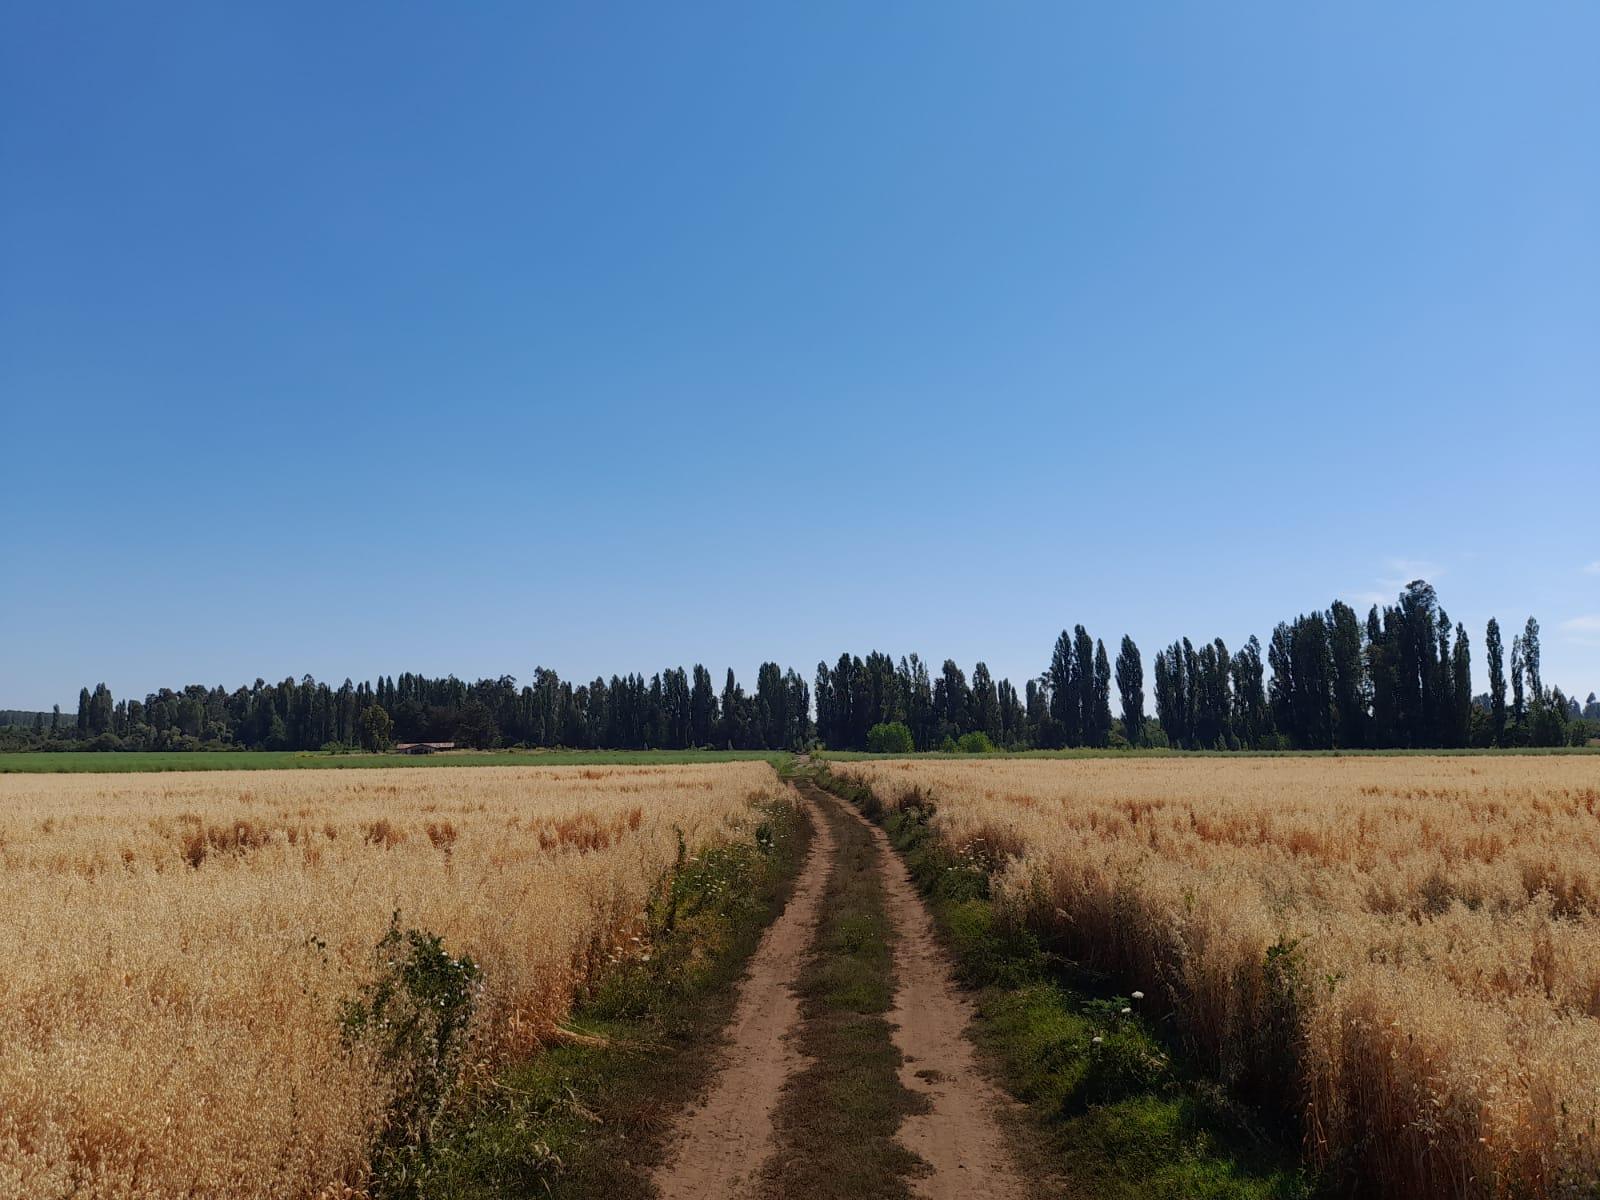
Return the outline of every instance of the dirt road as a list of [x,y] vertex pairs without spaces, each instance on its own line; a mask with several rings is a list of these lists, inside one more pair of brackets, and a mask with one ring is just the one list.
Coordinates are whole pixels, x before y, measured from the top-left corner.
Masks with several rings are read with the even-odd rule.
[[928,913],[882,831],[832,796],[805,785],[799,791],[817,833],[793,900],[768,932],[751,963],[721,1057],[724,1063],[704,1103],[684,1115],[670,1137],[675,1152],[655,1182],[666,1200],[784,1195],[782,1178],[757,1187],[762,1166],[777,1153],[774,1116],[786,1086],[811,1064],[796,1048],[802,1024],[801,1002],[794,989],[815,940],[823,900],[839,853],[819,806],[828,805],[835,820],[841,811],[870,829],[885,895],[884,914],[893,928],[895,997],[890,1017],[894,1047],[901,1053],[900,1085],[923,1101],[901,1123],[896,1139],[926,1165],[898,1180],[894,1194],[945,1200],[974,1196],[1021,1200],[1029,1194],[1015,1167],[998,1115],[1015,1102],[998,1090],[981,1071],[966,1035],[971,1007],[958,990]]
[[928,1100],[927,1111],[909,1115],[900,1126],[899,1142],[931,1166],[931,1173],[912,1181],[912,1191],[931,1200],[954,1200],[979,1194],[997,1200],[1019,1200],[1028,1194],[1017,1174],[997,1115],[1017,1103],[997,1088],[980,1069],[966,1031],[973,1015],[971,1005],[955,984],[947,956],[937,940],[931,916],[880,826],[870,825],[885,863],[889,915],[899,934],[896,946],[897,992],[891,1019],[895,1027],[894,1041],[904,1057],[900,1072],[902,1086]]
[[792,1046],[800,1017],[800,1002],[792,987],[812,942],[834,852],[832,833],[811,799],[803,797],[814,831],[810,853],[789,903],[764,936],[750,964],[720,1058],[723,1064],[705,1101],[679,1120],[670,1141],[676,1149],[655,1182],[664,1200],[694,1200],[751,1195],[758,1170],[774,1150],[773,1114],[786,1081],[807,1062]]

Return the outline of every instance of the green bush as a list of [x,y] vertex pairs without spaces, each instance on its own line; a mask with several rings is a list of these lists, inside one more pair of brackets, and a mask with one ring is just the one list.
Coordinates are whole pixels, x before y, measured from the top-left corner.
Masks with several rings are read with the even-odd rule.
[[914,746],[912,735],[907,726],[899,722],[877,723],[868,732],[867,744],[869,752],[881,754],[908,754],[913,752]]
[[974,731],[961,735],[956,744],[958,749],[961,753],[974,754],[996,753],[997,748],[987,735],[981,732]]
[[397,911],[384,937],[375,945],[375,976],[358,998],[343,1003],[340,1029],[346,1047],[369,1046],[393,1081],[394,1092],[374,1157],[380,1176],[405,1177],[412,1172],[418,1155],[427,1156],[434,1124],[441,1114],[459,1075],[469,1025],[481,987],[479,966],[468,956],[454,957],[444,949],[441,937],[424,930],[401,928]]

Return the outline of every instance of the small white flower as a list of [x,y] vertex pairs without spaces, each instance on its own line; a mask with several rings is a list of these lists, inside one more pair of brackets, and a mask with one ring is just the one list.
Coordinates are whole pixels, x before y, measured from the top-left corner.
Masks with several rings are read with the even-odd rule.
[[1121,1015],[1129,1015],[1132,1011],[1131,1007],[1123,1007],[1120,1011]]
[[1103,1039],[1099,1036],[1092,1037],[1092,1042],[1094,1045],[1098,1045],[1102,1044]]
[[1133,1001],[1142,1001],[1144,998],[1144,993],[1141,991],[1135,991],[1131,994]]

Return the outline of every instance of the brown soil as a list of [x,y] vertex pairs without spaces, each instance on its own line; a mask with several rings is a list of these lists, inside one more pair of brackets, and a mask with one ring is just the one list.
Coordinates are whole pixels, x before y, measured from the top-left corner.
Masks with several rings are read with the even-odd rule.
[[891,1014],[894,1044],[903,1056],[901,1086],[927,1100],[926,1109],[904,1118],[896,1140],[929,1166],[905,1181],[914,1194],[934,1200],[981,1196],[998,1200],[1024,1200],[1032,1193],[1019,1176],[1000,1118],[1013,1116],[1019,1107],[985,1076],[966,1035],[972,1006],[958,990],[929,915],[883,831],[831,796],[805,786],[799,790],[816,834],[794,896],[753,957],[721,1055],[724,1065],[703,1104],[683,1115],[668,1140],[677,1149],[655,1182],[665,1200],[718,1200],[755,1195],[761,1168],[775,1149],[774,1113],[786,1083],[811,1065],[795,1047],[802,1009],[794,988],[813,942],[837,845],[817,802],[835,806],[871,829],[884,879],[888,915],[895,928],[896,998]]
[[994,1085],[979,1066],[967,1032],[973,1006],[957,988],[945,952],[938,942],[931,916],[881,828],[871,825],[887,875],[885,886],[889,915],[899,933],[896,945],[897,993],[891,1020],[895,1026],[894,1041],[902,1054],[901,1085],[929,1100],[927,1111],[907,1116],[899,1132],[899,1142],[929,1164],[932,1171],[911,1181],[912,1191],[931,1200],[953,1200],[978,1195],[995,1200],[1021,1200],[1031,1194],[1018,1174],[1000,1116],[1020,1116],[1020,1105]]
[[741,988],[736,1010],[719,1054],[724,1064],[703,1103],[682,1115],[668,1139],[675,1151],[655,1180],[663,1200],[706,1200],[750,1194],[759,1169],[774,1149],[773,1114],[786,1081],[808,1064],[793,1046],[801,1005],[792,989],[813,939],[833,857],[833,838],[828,825],[809,798],[802,798],[814,831],[810,853],[788,905],[762,938]]

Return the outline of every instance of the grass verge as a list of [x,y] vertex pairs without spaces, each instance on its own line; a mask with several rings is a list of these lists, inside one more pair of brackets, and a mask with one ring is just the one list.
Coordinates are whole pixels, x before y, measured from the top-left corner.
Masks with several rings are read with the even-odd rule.
[[1162,1041],[1133,996],[1116,996],[1105,985],[1047,954],[1029,930],[1008,921],[989,897],[989,879],[982,865],[956,855],[938,839],[930,824],[932,809],[925,805],[889,811],[869,789],[828,774],[825,766],[814,772],[815,781],[883,825],[923,894],[953,955],[960,980],[977,991],[976,1038],[1013,1094],[1029,1106],[1035,1135],[1022,1146],[1035,1178],[1059,1179],[1062,1196],[1116,1200],[1305,1200],[1322,1193],[1286,1146],[1255,1128],[1254,1122],[1185,1062],[1179,1048]]
[[542,1196],[590,1200],[642,1200],[653,1195],[650,1176],[664,1156],[663,1137],[676,1111],[698,1094],[716,1064],[708,1052],[731,1017],[742,972],[764,929],[786,904],[810,842],[811,830],[798,807],[774,804],[755,842],[719,849],[683,865],[657,906],[661,934],[653,940],[649,959],[618,966],[575,1011],[565,1040],[528,1060],[510,1067],[460,1099],[435,1133],[427,1153],[380,1161],[373,1194],[386,1200],[455,1200]]
[[893,1043],[888,1014],[894,999],[893,947],[878,848],[869,830],[825,796],[818,803],[833,832],[836,850],[815,946],[799,981],[802,1019],[798,1048],[813,1061],[787,1085],[775,1117],[778,1149],[761,1182],[764,1196],[803,1196],[811,1200],[871,1200],[911,1196],[906,1180],[922,1166],[920,1159],[894,1141],[903,1116],[925,1102],[902,1086],[897,1075],[903,1058]]
[[1236,759],[1271,758],[1499,757],[1600,756],[1600,741],[1587,746],[1483,748],[1406,748],[1313,750],[1190,750],[1146,747],[1132,748],[1090,748],[1006,750],[1000,749],[981,754],[956,751],[924,751],[905,754],[883,754],[864,751],[823,749],[814,752],[814,757],[823,761],[844,762],[909,758],[923,759],[980,760],[987,758],[1024,759],[1086,759],[1217,758]]

